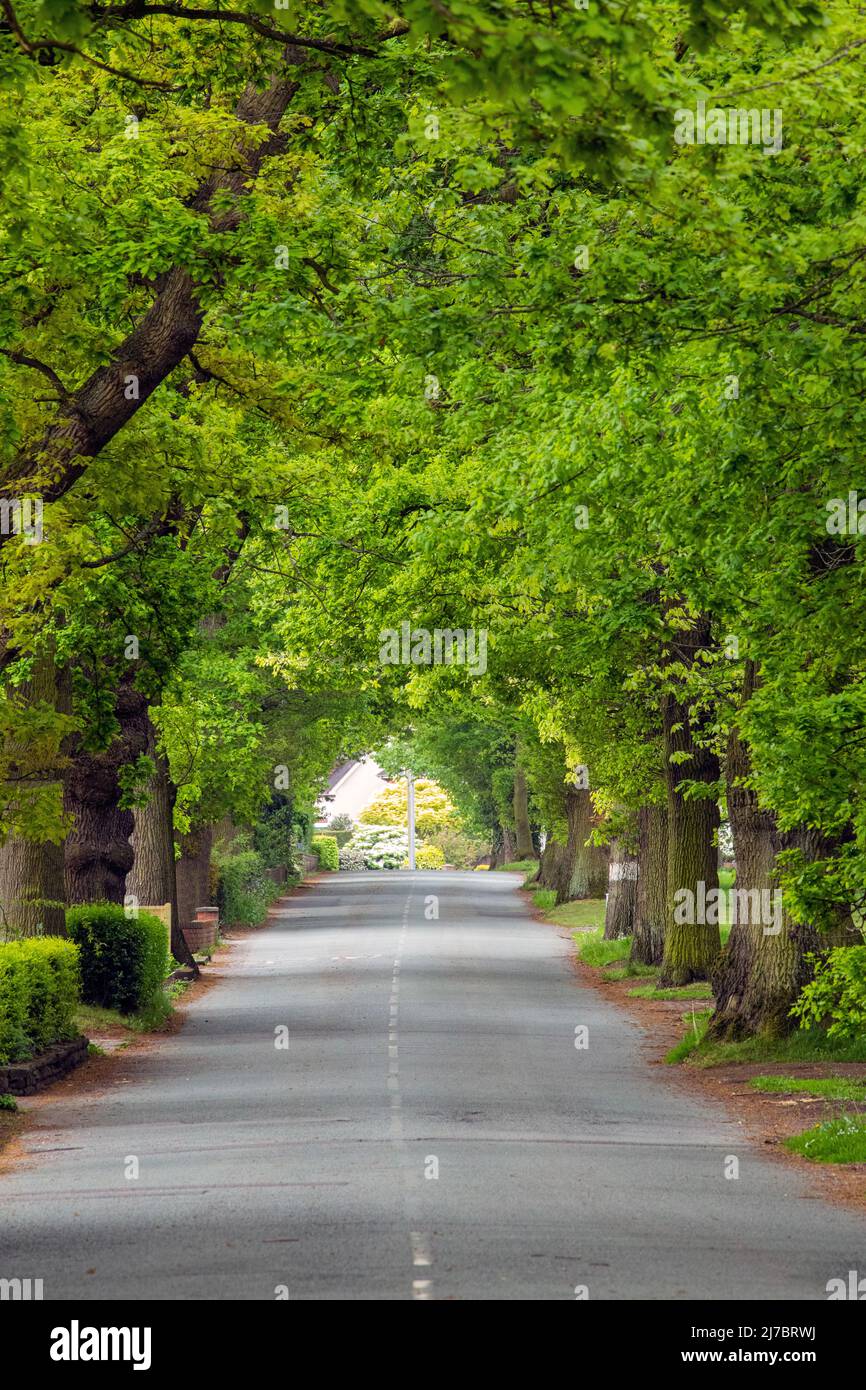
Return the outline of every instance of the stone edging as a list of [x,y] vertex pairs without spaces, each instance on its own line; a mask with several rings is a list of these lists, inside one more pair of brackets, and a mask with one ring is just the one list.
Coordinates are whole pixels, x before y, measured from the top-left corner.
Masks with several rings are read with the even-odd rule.
[[0,1067],[0,1094],[27,1095],[39,1090],[64,1076],[86,1059],[89,1039],[83,1035],[69,1041],[55,1044],[33,1058]]

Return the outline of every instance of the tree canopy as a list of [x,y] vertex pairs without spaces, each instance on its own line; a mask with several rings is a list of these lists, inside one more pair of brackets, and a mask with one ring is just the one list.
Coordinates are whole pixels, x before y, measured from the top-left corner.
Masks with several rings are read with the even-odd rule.
[[[849,3],[474,3],[189,4],[4,2],[0,34],[0,370],[3,837],[56,846],[84,823],[76,760],[107,781],[103,802],[122,815],[146,804],[156,753],[166,761],[178,831],[229,817],[250,824],[279,792],[310,808],[333,763],[394,739],[416,772],[436,777],[468,823],[501,847],[543,830],[551,844],[626,843],[647,807],[667,808],[674,892],[708,873],[719,815],[729,815],[743,846],[759,824],[773,846],[760,881],[783,885],[789,931],[763,953],[788,951],[799,930],[838,932],[859,919],[866,855],[860,748],[864,715],[862,303],[866,242],[860,156],[866,112],[857,8]],[[717,968],[718,934],[683,943],[670,922],[664,968],[679,983]],[[802,936],[788,964],[787,1000],[809,942]],[[409,636],[384,663],[383,632]]]

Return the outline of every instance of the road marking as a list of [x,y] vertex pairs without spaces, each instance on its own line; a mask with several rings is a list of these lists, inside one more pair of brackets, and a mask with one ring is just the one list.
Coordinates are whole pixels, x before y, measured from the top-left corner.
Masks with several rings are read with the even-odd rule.
[[411,1232],[410,1236],[413,1258],[413,1266],[418,1267],[428,1267],[432,1265],[432,1259],[429,1236],[422,1232]]
[[[427,1235],[411,1228],[417,1223],[412,1216],[413,1177],[410,1167],[403,1126],[399,1071],[399,1044],[398,1025],[400,980],[403,954],[409,923],[409,914],[414,890],[410,889],[404,908],[402,926],[398,939],[392,972],[392,982],[389,1003],[388,1047],[388,1073],[386,1079],[390,1103],[390,1133],[403,1183],[403,1204],[408,1226],[413,1269],[429,1269],[432,1265],[431,1243]],[[412,1298],[418,1300],[431,1300],[433,1296],[433,1279],[428,1278],[412,1280]]]

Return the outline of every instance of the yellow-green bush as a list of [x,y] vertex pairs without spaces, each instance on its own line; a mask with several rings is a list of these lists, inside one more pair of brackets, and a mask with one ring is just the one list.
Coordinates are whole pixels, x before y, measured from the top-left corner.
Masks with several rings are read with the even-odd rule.
[[[446,862],[443,850],[437,846],[431,845],[420,845],[416,847],[415,861],[417,870],[437,870],[442,868]],[[408,867],[408,858],[407,860],[403,867]]]
[[21,1060],[47,1048],[50,1044],[77,1036],[74,1014],[80,998],[79,957],[77,947],[70,941],[55,937],[37,937],[0,944],[0,1065]]
[[337,871],[339,867],[339,850],[336,838],[331,836],[317,836],[312,839],[311,849],[318,857],[320,870]]

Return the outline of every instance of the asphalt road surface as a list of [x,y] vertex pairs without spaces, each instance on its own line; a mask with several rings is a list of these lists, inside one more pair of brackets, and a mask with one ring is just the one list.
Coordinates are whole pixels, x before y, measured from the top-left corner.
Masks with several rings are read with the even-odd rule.
[[[191,1006],[184,1029],[120,1063],[129,1078],[96,1095],[54,1099],[26,1138],[28,1157],[0,1177],[0,1277],[42,1278],[45,1299],[555,1299],[737,1299],[826,1299],[827,1280],[866,1268],[866,1220],[816,1199],[806,1180],[748,1145],[738,1124],[646,1062],[637,1026],[576,980],[565,935],[529,917],[510,874],[372,873],[335,876],[284,901],[271,926],[233,945],[225,978]],[[730,1155],[739,1159],[739,1178],[724,1177]],[[588,1029],[588,1047],[575,1047],[576,1029]]]

